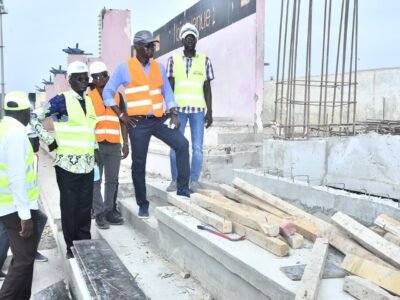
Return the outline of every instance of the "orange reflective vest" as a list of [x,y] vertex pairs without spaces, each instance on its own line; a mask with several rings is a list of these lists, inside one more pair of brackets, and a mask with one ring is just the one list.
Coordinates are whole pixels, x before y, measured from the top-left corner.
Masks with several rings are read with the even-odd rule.
[[[118,117],[116,113],[109,107],[105,107],[102,98],[97,89],[94,89],[88,93],[88,94],[92,101],[96,114],[97,122],[95,130],[96,138],[97,142],[101,142],[106,141],[112,143],[120,143],[120,137],[121,133],[120,128],[120,122]],[[120,94],[117,92],[114,97],[116,103],[119,107],[120,99]]]
[[163,83],[162,77],[158,63],[154,60],[150,60],[150,65],[149,76],[147,77],[141,64],[136,57],[128,60],[128,69],[131,79],[131,81],[125,89],[125,95],[127,103],[127,112],[129,116],[142,115],[147,115],[153,113],[156,117],[160,117],[164,114],[163,99],[164,101],[161,91]]

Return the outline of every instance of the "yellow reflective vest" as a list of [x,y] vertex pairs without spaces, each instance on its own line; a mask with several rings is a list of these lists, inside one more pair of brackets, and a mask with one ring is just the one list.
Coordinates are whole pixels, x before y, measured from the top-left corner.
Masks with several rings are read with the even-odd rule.
[[173,57],[173,72],[175,85],[174,90],[175,99],[179,107],[183,107],[188,106],[200,108],[206,108],[206,104],[204,96],[203,86],[206,79],[206,69],[205,65],[206,59],[206,55],[198,53],[195,57],[192,58],[192,64],[188,76],[186,73],[186,68],[182,53],[176,53]]
[[57,154],[70,155],[86,155],[84,154],[94,155],[94,148],[96,140],[95,134],[96,120],[96,114],[91,99],[85,95],[84,97],[86,109],[86,116],[79,102],[76,97],[76,95],[71,92],[64,92],[63,94],[65,98],[66,106],[68,114],[68,120],[65,122],[54,122],[54,126],[56,134],[56,140],[58,145]]
[[[27,191],[28,200],[31,202],[37,201],[39,197],[39,189],[37,183],[36,170],[34,164],[34,155],[32,147],[29,142],[28,150],[26,155],[25,164],[26,168],[25,172],[25,176]],[[14,205],[14,201],[9,185],[9,181],[7,173],[7,170],[13,166],[9,165],[5,162],[0,162],[0,206],[10,206]],[[7,132],[12,131],[13,127],[13,123],[10,123],[3,120],[0,124],[0,142],[4,137]]]

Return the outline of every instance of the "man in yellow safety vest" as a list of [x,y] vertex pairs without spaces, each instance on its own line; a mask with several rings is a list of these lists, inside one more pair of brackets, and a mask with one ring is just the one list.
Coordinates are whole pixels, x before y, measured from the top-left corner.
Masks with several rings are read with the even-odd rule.
[[13,254],[13,258],[7,275],[0,291],[0,299],[7,300],[17,299],[26,300],[30,299],[33,271],[33,266],[38,243],[38,234],[36,228],[36,221],[38,206],[39,189],[37,185],[36,172],[34,165],[34,155],[31,144],[26,134],[26,127],[30,119],[30,104],[27,93],[22,92],[9,92],[5,98],[4,104],[5,116],[0,123],[0,221],[5,226]]

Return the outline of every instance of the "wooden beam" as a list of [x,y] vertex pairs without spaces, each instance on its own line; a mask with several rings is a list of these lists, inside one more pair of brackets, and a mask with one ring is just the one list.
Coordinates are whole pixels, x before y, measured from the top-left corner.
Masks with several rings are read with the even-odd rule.
[[390,242],[400,247],[400,237],[389,232],[387,232],[386,234],[385,232],[384,238]]
[[291,248],[296,249],[303,248],[304,244],[304,237],[301,235],[297,233],[293,233],[295,234],[289,236],[279,235],[278,236],[279,239],[288,243]]
[[206,224],[208,224],[214,227],[223,233],[232,233],[232,222],[228,220],[194,204],[189,200],[183,199],[171,193],[168,193],[168,202],[193,216],[195,218]]
[[359,223],[355,220],[341,212],[337,212],[332,218],[333,222],[342,229],[347,232],[350,236],[361,244],[366,248],[394,266],[400,269],[400,247],[396,246],[366,227]]
[[197,205],[224,217],[229,219],[234,222],[247,226],[253,229],[258,230],[269,236],[277,236],[279,233],[279,224],[269,223],[262,212],[257,210],[253,210],[250,208],[243,207],[243,205],[235,202],[226,198],[225,199],[219,198],[211,198],[201,194],[195,193],[191,195],[191,200]]
[[379,226],[387,231],[400,237],[400,221],[399,221],[384,214],[382,214],[378,216],[375,221],[375,224]]
[[295,299],[298,300],[313,300],[317,299],[318,295],[320,282],[324,268],[329,246],[329,241],[325,238],[317,238],[313,247],[310,259],[306,266],[301,282],[301,288],[297,291]]
[[324,237],[329,238],[329,243],[335,248],[346,255],[351,253],[371,260],[386,266],[390,266],[388,264],[359,245],[345,236],[346,235],[334,226],[300,209],[275,196],[272,195],[238,178],[234,178],[233,184],[246,193],[266,203],[277,207],[287,212],[296,218],[292,221],[296,227],[296,231],[308,239],[314,240],[318,237]]
[[224,184],[220,184],[219,188],[221,193],[225,196],[241,203],[251,206],[256,207],[277,216],[281,218],[289,218],[289,215],[279,209],[267,204],[267,203],[261,201],[231,186]]
[[351,273],[366,279],[391,292],[397,295],[400,295],[400,271],[391,269],[381,265],[375,263],[369,260],[350,254],[345,256],[345,258],[341,265],[342,268]]
[[274,255],[282,257],[289,255],[289,246],[284,242],[278,239],[279,238],[265,236],[264,234],[242,225],[234,222],[233,225],[233,231],[240,235],[245,235],[247,240],[274,254]]
[[366,279],[356,276],[346,276],[344,281],[343,290],[345,291],[357,299],[362,300],[400,300],[400,298],[392,295],[374,283]]

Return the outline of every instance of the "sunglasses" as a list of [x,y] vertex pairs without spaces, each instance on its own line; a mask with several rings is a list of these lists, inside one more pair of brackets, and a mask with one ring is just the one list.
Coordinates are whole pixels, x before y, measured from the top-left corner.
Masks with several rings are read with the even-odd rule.
[[108,77],[108,73],[106,72],[101,72],[103,73],[94,74],[90,76],[94,79],[92,80],[100,80],[104,78]]

